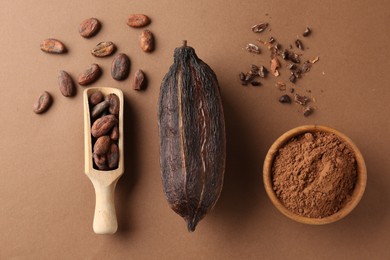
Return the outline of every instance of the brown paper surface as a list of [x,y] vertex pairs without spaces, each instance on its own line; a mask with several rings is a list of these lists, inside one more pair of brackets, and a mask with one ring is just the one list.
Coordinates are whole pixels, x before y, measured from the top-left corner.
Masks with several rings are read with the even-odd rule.
[[[389,47],[390,1],[165,1],[75,1],[19,1],[2,0],[0,12],[1,57],[0,66],[0,151],[1,171],[0,192],[0,259],[288,259],[384,259],[389,256],[390,202],[390,87],[390,54]],[[194,233],[187,233],[185,222],[169,208],[162,190],[159,163],[159,141],[157,125],[157,101],[161,81],[173,61],[173,51],[184,38],[196,49],[197,55],[214,69],[220,83],[227,130],[227,162],[223,192],[214,209],[202,220]],[[348,135],[360,149],[366,161],[368,172],[367,188],[362,200],[355,210],[341,221],[323,226],[311,226],[297,223],[280,214],[267,198],[262,181],[262,167],[266,152],[275,139],[287,130],[305,124],[320,124],[332,127]],[[93,233],[92,224],[95,200],[94,190],[84,171],[82,86],[77,87],[77,95],[73,98],[64,98],[58,90],[57,72],[64,69],[74,78],[92,63],[97,63],[103,68],[103,75],[93,86],[109,86],[123,90],[125,97],[125,172],[116,189],[116,201],[119,229],[115,235],[97,235]],[[318,55],[320,59],[308,74],[296,84],[296,91],[315,97],[317,110],[309,117],[303,117],[298,104],[282,105],[277,100],[284,93],[275,88],[276,79],[272,76],[262,81],[262,87],[241,86],[238,77],[239,72],[249,70],[250,63],[269,66],[269,51],[263,47],[260,56],[245,51],[245,44],[272,36],[287,47],[298,35],[305,46],[304,57],[311,58]],[[99,41],[113,41],[131,60],[131,76],[120,83],[111,78],[110,71],[112,57],[98,58],[91,56],[90,51]],[[156,50],[149,54],[143,53],[138,46],[138,36],[142,30],[126,26],[126,16],[132,13],[145,13],[153,19],[148,28],[156,37]],[[84,39],[78,33],[78,24],[88,17],[96,17],[102,21],[102,30],[92,39]],[[50,37],[61,39],[70,51],[64,55],[51,55],[42,52],[39,47],[42,40]],[[47,113],[38,116],[32,112],[32,104],[42,90],[50,91],[55,101]],[[142,92],[132,90],[131,80],[136,69],[143,69],[148,77],[148,88]],[[252,34],[251,25],[267,21],[271,29],[261,34]],[[307,25],[314,31],[307,39],[300,36]],[[282,69],[280,80],[286,81],[288,73]]]

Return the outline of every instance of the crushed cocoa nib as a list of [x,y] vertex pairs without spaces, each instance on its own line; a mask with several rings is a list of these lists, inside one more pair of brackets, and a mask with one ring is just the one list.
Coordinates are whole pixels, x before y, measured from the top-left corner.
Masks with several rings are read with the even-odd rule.
[[308,36],[311,34],[311,30],[308,26],[305,31],[302,33],[303,37],[307,37]]
[[309,106],[305,107],[305,108],[303,112],[303,115],[306,117],[310,115],[314,112],[314,108],[312,106]]
[[283,95],[279,98],[279,102],[282,103],[291,103],[291,99],[290,96],[286,94],[287,95]]
[[274,85],[281,91],[285,91],[286,89],[286,84],[284,82],[280,81],[279,81]]
[[260,77],[264,78],[267,77],[268,73],[268,71],[264,66],[260,66],[258,73]]
[[268,23],[259,23],[261,24],[257,24],[253,26],[251,27],[253,28],[251,28],[254,33],[260,33],[266,30],[267,26],[268,28]]
[[319,56],[316,56],[316,57],[310,60],[310,63],[314,64],[315,63],[318,61],[319,61]]
[[251,84],[253,86],[261,86],[262,85],[261,82],[257,81],[252,81]]
[[305,49],[304,48],[302,43],[298,38],[295,42],[296,47],[301,50]]
[[269,39],[268,43],[272,44],[276,42],[274,41],[276,41],[274,37],[271,36]]
[[299,104],[304,106],[305,105],[311,100],[308,97],[300,95],[296,93],[294,96],[294,98],[295,102]]
[[295,75],[293,74],[291,74],[289,78],[289,81],[293,83],[296,83],[296,79],[297,79]]
[[312,65],[310,61],[305,61],[302,67],[302,73],[306,73],[310,71]]
[[259,52],[261,52],[259,47],[257,45],[251,43],[247,44],[246,49],[246,50],[252,53],[259,54],[261,53]]

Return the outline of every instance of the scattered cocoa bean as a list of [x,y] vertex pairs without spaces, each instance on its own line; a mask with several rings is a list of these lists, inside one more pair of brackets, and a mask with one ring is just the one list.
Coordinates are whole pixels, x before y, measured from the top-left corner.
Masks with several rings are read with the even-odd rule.
[[60,41],[56,39],[50,38],[43,40],[40,46],[41,50],[45,52],[55,54],[60,54],[68,52],[64,44]]
[[101,27],[101,24],[99,20],[95,18],[90,18],[85,20],[80,24],[79,28],[79,32],[81,36],[85,38],[89,38],[94,36],[97,34]]
[[127,25],[131,27],[138,28],[148,26],[150,22],[150,18],[146,15],[142,14],[132,14],[128,16],[127,21]]
[[94,154],[103,155],[107,154],[107,153],[109,150],[111,144],[111,140],[109,136],[107,135],[102,135],[104,136],[99,137],[96,141],[93,148],[93,152]]
[[105,57],[111,55],[116,49],[116,47],[113,42],[109,41],[99,42],[91,51],[91,54],[96,57]]
[[116,80],[123,80],[127,78],[129,74],[130,68],[130,61],[129,57],[125,54],[123,53],[119,53],[113,60],[111,66],[111,73],[112,77]]
[[136,90],[143,90],[146,86],[146,79],[145,75],[143,71],[139,69],[135,72],[133,80],[133,89]]
[[105,99],[109,104],[109,110],[110,114],[115,115],[119,115],[120,106],[120,102],[118,96],[112,93],[112,94],[107,95]]
[[48,110],[52,102],[52,99],[50,94],[46,91],[42,92],[44,93],[41,93],[34,103],[33,106],[33,110],[36,114],[40,114],[43,113]]
[[65,71],[61,70],[59,73],[58,78],[58,83],[60,91],[61,92],[63,96],[68,97],[75,95],[76,91],[76,89],[73,80],[69,74]]
[[115,115],[107,115],[97,119],[93,124],[91,129],[91,133],[93,137],[97,138],[106,134],[111,130],[114,125],[118,123],[118,120]]
[[89,68],[79,75],[78,82],[80,85],[85,86],[91,84],[97,80],[101,75],[101,70],[98,64],[91,64]]
[[154,50],[154,38],[152,32],[148,30],[144,30],[140,35],[139,38],[139,42],[141,49],[145,52],[150,52]]

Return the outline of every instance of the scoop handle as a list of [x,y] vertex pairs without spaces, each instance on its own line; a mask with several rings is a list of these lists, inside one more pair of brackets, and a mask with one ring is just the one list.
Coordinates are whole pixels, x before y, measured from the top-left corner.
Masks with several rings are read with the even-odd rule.
[[115,208],[114,199],[115,187],[117,182],[116,181],[111,184],[107,186],[104,186],[97,183],[94,183],[95,194],[96,198],[95,210],[93,224],[93,229],[96,234],[112,234],[116,232],[118,227]]

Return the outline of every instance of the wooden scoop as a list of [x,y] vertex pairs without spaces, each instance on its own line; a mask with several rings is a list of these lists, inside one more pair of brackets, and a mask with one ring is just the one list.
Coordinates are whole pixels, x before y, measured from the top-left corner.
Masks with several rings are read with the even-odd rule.
[[[114,200],[115,187],[119,179],[124,172],[123,139],[123,110],[124,100],[122,91],[118,89],[114,88],[93,87],[85,90],[83,95],[84,109],[84,124],[85,158],[85,173],[89,178],[94,186],[96,198],[95,210],[93,224],[93,229],[96,234],[112,234],[116,232],[118,226],[117,221]],[[105,96],[112,93],[116,94],[120,100],[119,123],[119,137],[118,141],[119,155],[119,159],[118,168],[113,170],[103,171],[93,168],[93,161],[91,127],[89,100],[88,98],[93,92],[101,91]]]

